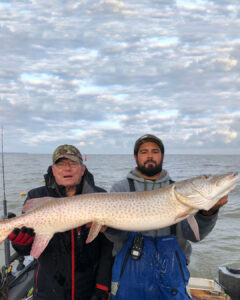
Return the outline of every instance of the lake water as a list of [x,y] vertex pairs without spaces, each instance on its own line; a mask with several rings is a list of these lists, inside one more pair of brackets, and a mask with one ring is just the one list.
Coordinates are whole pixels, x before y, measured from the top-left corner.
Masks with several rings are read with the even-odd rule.
[[[229,194],[229,202],[220,211],[219,218],[215,227],[211,233],[202,241],[193,245],[193,253],[189,267],[191,275],[197,277],[215,278],[218,270],[218,266],[230,263],[240,265],[240,236],[239,232],[240,222],[240,184],[238,180],[237,188]],[[5,178],[6,196],[8,203],[8,210],[20,215],[24,198],[20,194],[31,189],[44,184],[42,178],[51,162],[51,155],[23,154],[4,154]],[[240,156],[220,155],[165,155],[164,168],[168,170],[173,180],[178,181],[203,174],[218,174],[232,171],[239,172],[240,162]],[[129,170],[135,166],[134,160],[132,155],[88,155],[85,163],[90,171],[94,174],[96,184],[104,188],[109,191],[113,183],[125,177]],[[2,174],[0,177],[0,201],[1,217],[3,214],[3,208],[2,204],[3,196]],[[0,246],[0,265],[4,265],[4,256],[3,243]]]

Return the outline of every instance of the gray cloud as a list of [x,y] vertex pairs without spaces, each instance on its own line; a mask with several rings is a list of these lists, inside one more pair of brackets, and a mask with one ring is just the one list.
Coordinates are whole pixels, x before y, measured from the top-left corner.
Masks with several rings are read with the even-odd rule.
[[239,153],[240,137],[239,66],[240,46],[239,33],[240,29],[239,12],[240,5],[238,1],[206,1],[202,2],[177,0],[156,1],[152,0],[134,1],[107,0],[95,1],[65,1],[56,0],[39,2],[25,1],[0,1],[1,20],[0,25],[0,113],[1,123],[4,127],[6,151],[49,153],[60,143],[73,143],[89,153],[131,153],[134,140],[142,134],[149,132],[161,136],[169,152],[176,153]]

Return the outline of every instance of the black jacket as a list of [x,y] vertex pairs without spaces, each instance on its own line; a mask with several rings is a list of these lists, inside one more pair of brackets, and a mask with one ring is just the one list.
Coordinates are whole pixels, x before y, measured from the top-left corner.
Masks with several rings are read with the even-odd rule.
[[[72,230],[55,234],[44,251],[38,259],[38,264],[35,271],[34,292],[33,300],[89,300],[95,289],[96,284],[106,287],[110,290],[112,261],[112,243],[101,233],[97,236],[95,240],[88,244],[85,243],[89,230],[86,226]],[[64,186],[58,186],[55,181],[50,168],[45,176],[45,181],[46,185],[29,191],[26,200],[36,198],[48,196],[55,197],[62,197],[66,196]],[[77,194],[82,194],[98,192],[106,192],[102,189],[94,185],[93,175],[86,169],[85,174],[82,179],[81,183],[77,188]]]

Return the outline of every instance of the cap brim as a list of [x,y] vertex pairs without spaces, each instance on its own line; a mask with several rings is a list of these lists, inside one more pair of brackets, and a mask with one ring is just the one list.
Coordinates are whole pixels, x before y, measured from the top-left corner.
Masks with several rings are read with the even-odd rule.
[[80,160],[80,158],[73,155],[71,155],[65,154],[67,155],[61,155],[57,158],[58,159],[53,162],[56,163],[59,159],[64,158],[65,158],[69,159],[75,162],[82,162],[82,160]]

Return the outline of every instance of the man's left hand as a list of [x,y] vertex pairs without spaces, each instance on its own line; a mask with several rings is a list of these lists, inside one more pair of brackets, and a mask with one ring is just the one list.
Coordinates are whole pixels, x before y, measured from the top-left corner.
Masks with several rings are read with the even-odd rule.
[[212,215],[218,211],[218,209],[224,205],[228,202],[228,195],[227,195],[223,197],[211,208],[211,209],[207,211],[205,210],[201,210],[201,213],[204,215],[208,216]]

